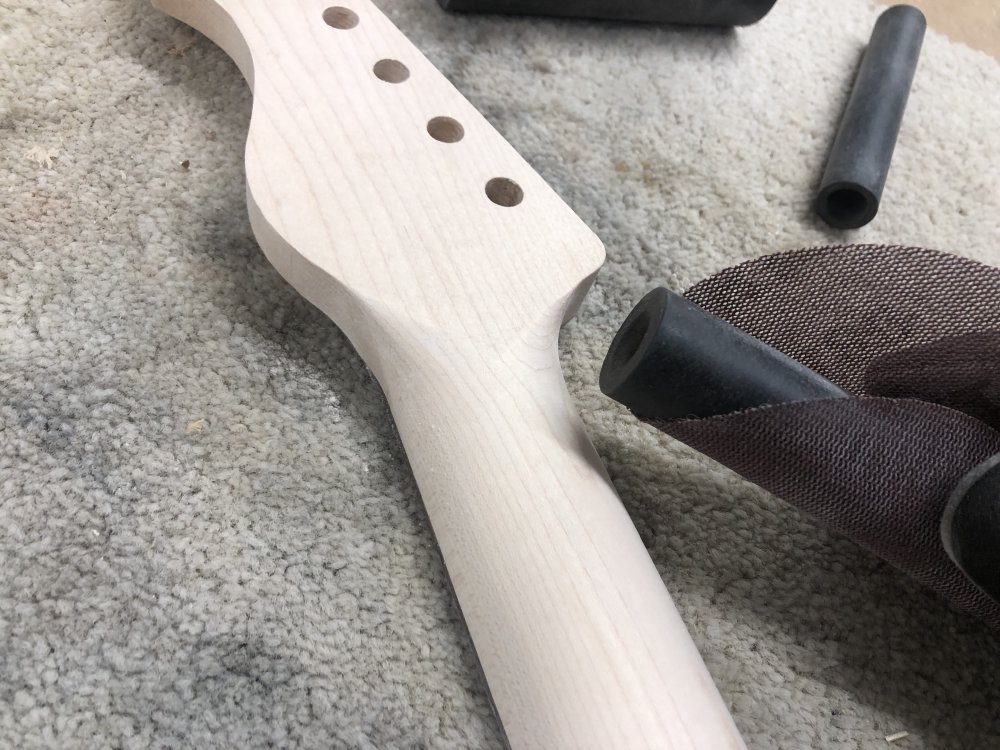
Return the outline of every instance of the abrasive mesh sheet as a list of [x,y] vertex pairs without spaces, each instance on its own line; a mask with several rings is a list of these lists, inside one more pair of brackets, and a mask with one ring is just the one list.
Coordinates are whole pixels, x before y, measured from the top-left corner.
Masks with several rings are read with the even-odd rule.
[[955,605],[1000,627],[1000,607],[968,580],[947,555],[940,538],[940,521],[949,495],[965,473],[1000,450],[1000,381],[996,372],[1000,367],[1000,270],[948,254],[920,248],[860,245],[816,248],[765,257],[726,270],[694,286],[685,296],[709,311],[803,363],[852,394],[851,398],[783,404],[709,418],[653,424],[833,527],[951,600]]

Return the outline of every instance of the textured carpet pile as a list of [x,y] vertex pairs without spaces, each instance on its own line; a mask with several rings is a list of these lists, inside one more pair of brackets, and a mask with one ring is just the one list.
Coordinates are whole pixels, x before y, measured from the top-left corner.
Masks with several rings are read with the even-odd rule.
[[[0,748],[288,747],[319,748],[496,748],[501,743],[476,663],[380,390],[342,334],[273,272],[254,243],[246,217],[241,155],[251,98],[233,63],[207,40],[137,0],[0,0]],[[727,265],[774,251],[844,240],[931,246],[1000,265],[1000,64],[930,31],[879,218],[859,233],[835,233],[814,220],[809,207],[855,67],[878,9],[861,0],[783,0],[761,24],[736,32],[445,15],[432,0],[383,0],[382,8],[492,121],[607,243],[609,261],[561,343],[569,386],[628,509],[752,750],[885,748],[887,735],[908,732],[893,748],[941,750],[1000,747],[1000,638],[858,548],[680,444],[633,420],[597,391],[597,372],[612,334],[633,304],[654,284],[680,290]]]

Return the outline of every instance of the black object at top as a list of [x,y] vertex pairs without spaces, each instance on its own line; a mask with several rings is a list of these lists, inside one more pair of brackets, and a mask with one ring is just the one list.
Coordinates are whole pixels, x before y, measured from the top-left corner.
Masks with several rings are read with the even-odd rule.
[[803,365],[686,299],[663,288],[658,288],[646,295],[630,314],[613,340],[600,375],[600,387],[605,394],[625,405],[638,417],[649,420],[668,420],[710,417],[767,405],[847,396],[843,390]]
[[816,203],[817,214],[830,226],[841,229],[858,228],[870,222],[876,215],[891,161],[916,68],[927,23],[920,10],[910,5],[897,5],[882,13],[875,26],[830,154]]
[[438,0],[445,10],[463,12],[538,15],[660,23],[717,26],[741,26],[755,23],[769,12],[777,0],[576,0],[569,2],[565,0]]

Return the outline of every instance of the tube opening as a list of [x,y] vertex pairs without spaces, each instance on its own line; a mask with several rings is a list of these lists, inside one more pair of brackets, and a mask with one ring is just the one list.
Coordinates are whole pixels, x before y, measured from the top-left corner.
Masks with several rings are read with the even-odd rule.
[[846,229],[858,228],[870,222],[877,212],[877,203],[874,197],[867,191],[854,186],[846,185],[832,187],[821,194],[819,200],[818,211],[822,219],[835,228]]
[[661,324],[666,307],[669,294],[666,289],[658,288],[648,293],[634,308],[615,335],[604,361],[599,378],[599,385],[602,392],[623,403],[622,399],[636,376],[636,368],[641,368],[648,348],[656,337]]
[[638,351],[644,339],[652,321],[649,312],[643,311],[628,323],[627,327],[623,330],[617,346],[612,356],[614,366],[622,366],[629,362]]

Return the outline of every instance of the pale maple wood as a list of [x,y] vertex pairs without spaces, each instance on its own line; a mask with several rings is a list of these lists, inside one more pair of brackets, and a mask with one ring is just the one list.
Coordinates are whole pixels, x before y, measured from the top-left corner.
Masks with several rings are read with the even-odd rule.
[[[1000,0],[909,0],[909,4],[915,5],[925,13],[929,26],[945,34],[953,41],[960,42],[991,55],[995,59],[1000,61]],[[899,0],[878,0],[882,5],[896,5]]]
[[[633,748],[722,750],[744,747],[729,714],[579,420],[561,377],[557,346],[558,328],[575,310],[605,256],[601,242],[495,130],[379,11],[366,0],[342,1],[358,18],[352,29],[333,28],[322,19],[328,4],[314,0],[155,0],[153,4],[207,34],[232,56],[255,91],[247,149],[248,201],[252,226],[264,252],[284,277],[342,328],[382,383],[508,740],[513,748]],[[497,206],[487,195],[486,184],[498,176],[518,183],[524,199],[514,207]],[[455,143],[432,138],[426,125],[435,117],[453,118],[465,134]],[[458,129],[437,125],[439,137],[454,141]]]

